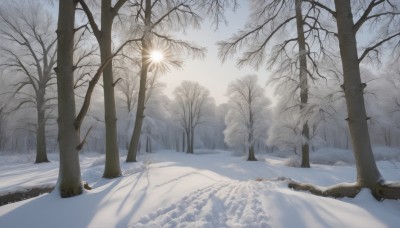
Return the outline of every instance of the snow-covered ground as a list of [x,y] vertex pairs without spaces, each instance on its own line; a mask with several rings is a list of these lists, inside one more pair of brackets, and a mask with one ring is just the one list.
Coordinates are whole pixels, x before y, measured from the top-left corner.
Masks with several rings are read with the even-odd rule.
[[[168,151],[160,151],[152,154],[139,155],[139,163],[128,164],[122,161],[123,177],[110,180],[102,178],[104,157],[94,154],[85,154],[81,155],[82,177],[94,188],[80,196],[64,199],[53,193],[0,207],[0,227],[297,227],[400,227],[400,201],[388,200],[381,202],[376,201],[367,190],[363,190],[355,199],[346,198],[339,200],[315,196],[304,192],[297,192],[287,188],[287,184],[277,177],[287,177],[299,181],[326,186],[343,182],[355,182],[355,168],[351,165],[342,164],[338,166],[313,164],[311,169],[288,167],[286,159],[260,154],[258,162],[247,162],[243,158],[231,156],[231,152],[221,151],[198,151],[193,155]],[[0,160],[0,195],[30,187],[54,185],[58,174],[58,165],[55,156],[51,157],[54,162],[37,165],[8,156],[2,156]],[[399,180],[399,162],[379,161],[378,165],[384,177],[388,180]]]

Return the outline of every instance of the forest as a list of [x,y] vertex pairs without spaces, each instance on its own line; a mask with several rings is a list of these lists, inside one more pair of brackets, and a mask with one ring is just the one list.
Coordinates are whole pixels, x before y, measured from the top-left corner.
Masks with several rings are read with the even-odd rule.
[[[0,0],[0,181],[0,227],[321,227],[395,227],[399,223],[400,197],[399,171],[400,163],[400,2],[392,0],[252,0],[246,1],[228,0]],[[41,220],[38,211],[51,215],[47,221]],[[230,70],[223,72],[214,68],[215,64],[222,67]]]

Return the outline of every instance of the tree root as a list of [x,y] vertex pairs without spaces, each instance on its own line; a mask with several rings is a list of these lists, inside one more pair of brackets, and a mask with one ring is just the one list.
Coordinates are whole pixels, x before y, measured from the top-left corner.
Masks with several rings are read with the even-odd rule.
[[[361,191],[362,187],[357,184],[342,184],[336,185],[323,189],[317,186],[309,184],[299,183],[292,180],[288,178],[288,187],[295,190],[302,191],[307,191],[312,194],[325,197],[342,198],[346,197],[353,198]],[[385,199],[393,199],[395,200],[400,199],[400,184],[388,184],[378,183],[371,187],[367,187],[371,190],[371,194],[378,200],[381,201]]]
[[60,194],[61,198],[67,198],[77,196],[82,194],[83,192],[83,187],[82,183],[79,183],[77,184],[73,182],[68,183],[68,182],[66,183],[61,183],[60,190]]
[[87,182],[83,182],[85,183],[83,185],[84,189],[88,190],[92,190],[92,186],[91,188]]
[[316,186],[309,184],[299,183],[289,179],[288,183],[288,187],[295,190],[304,191],[308,191],[313,194],[315,195],[327,197],[341,198],[348,197],[354,198],[360,191],[361,189],[358,185],[354,184],[355,185],[337,185],[324,189],[322,189]]
[[34,187],[36,188],[32,188],[25,191],[11,193],[1,196],[0,197],[0,206],[20,201],[31,198],[36,197],[42,194],[51,192],[54,188],[55,187]]
[[372,188],[371,187],[371,192],[374,197],[378,200],[381,201],[385,199],[392,199],[396,200],[400,199],[400,184],[398,183],[393,183],[389,184],[378,184]]

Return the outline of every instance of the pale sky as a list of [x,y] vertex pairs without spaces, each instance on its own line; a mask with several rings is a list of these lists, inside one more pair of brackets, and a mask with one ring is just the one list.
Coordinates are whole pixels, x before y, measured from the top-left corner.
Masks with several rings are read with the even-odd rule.
[[249,12],[247,1],[240,1],[240,6],[235,13],[229,11],[226,17],[230,24],[226,25],[222,24],[216,32],[209,21],[204,21],[200,29],[196,30],[188,30],[184,38],[202,46],[207,48],[207,56],[202,60],[192,60],[190,59],[185,62],[182,70],[175,70],[161,77],[161,81],[166,83],[167,87],[165,93],[171,98],[174,89],[184,80],[196,81],[203,86],[209,89],[211,96],[215,98],[217,105],[227,101],[225,94],[229,83],[233,80],[249,74],[254,74],[258,75],[260,85],[265,86],[269,72],[261,68],[257,71],[251,67],[247,67],[240,69],[235,66],[235,59],[229,59],[223,64],[218,58],[218,48],[216,44],[217,42],[228,38],[231,36],[244,26]]

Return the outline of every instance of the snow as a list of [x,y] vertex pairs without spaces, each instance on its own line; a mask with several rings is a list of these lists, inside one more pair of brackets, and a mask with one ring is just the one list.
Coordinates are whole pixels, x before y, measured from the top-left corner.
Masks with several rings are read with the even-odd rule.
[[[367,190],[362,190],[356,198],[333,199],[315,196],[305,192],[299,192],[288,189],[283,177],[291,178],[298,181],[327,186],[344,182],[350,183],[355,181],[355,169],[353,165],[343,164],[339,166],[312,164],[312,169],[305,169],[285,166],[286,159],[267,155],[258,155],[259,162],[246,162],[243,157],[234,157],[230,151],[219,151],[197,150],[194,155],[168,151],[159,151],[138,156],[141,162],[126,164],[122,155],[121,160],[123,177],[109,180],[102,178],[104,155],[81,154],[82,178],[94,188],[77,197],[62,199],[57,194],[52,193],[0,207],[0,227],[300,227],[399,227],[400,201],[388,200],[381,202],[376,201]],[[53,162],[37,165],[23,159],[14,159],[9,156],[2,156],[0,170],[0,193],[10,192],[29,187],[55,184],[58,173],[58,163],[55,155],[50,155]],[[398,161],[379,161],[378,166],[387,180],[398,180],[399,166]]]

